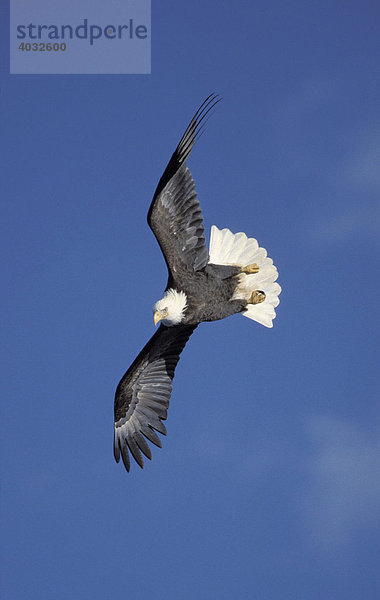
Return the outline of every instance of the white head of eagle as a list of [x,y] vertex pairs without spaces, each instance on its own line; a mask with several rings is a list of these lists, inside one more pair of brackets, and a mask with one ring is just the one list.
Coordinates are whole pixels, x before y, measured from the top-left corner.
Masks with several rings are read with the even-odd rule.
[[168,289],[165,293],[162,299],[156,302],[153,308],[155,326],[160,321],[167,327],[173,326],[178,324],[182,321],[187,305],[187,298],[185,293],[181,291],[179,292],[173,289]]

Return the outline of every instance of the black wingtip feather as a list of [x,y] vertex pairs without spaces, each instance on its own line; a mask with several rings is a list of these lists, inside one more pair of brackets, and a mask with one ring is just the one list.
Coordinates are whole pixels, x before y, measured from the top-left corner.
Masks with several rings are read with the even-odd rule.
[[196,112],[180,141],[175,152],[179,165],[183,163],[188,158],[195,143],[202,133],[203,133],[206,122],[203,122],[207,116],[214,108],[222,99],[218,95],[213,93],[205,100]]
[[133,457],[139,466],[142,468],[144,467],[144,463],[142,455],[140,450],[137,444],[131,435],[127,436],[127,441],[128,447]]
[[119,463],[120,459],[120,449],[119,442],[116,435],[116,432],[114,432],[113,448],[113,452],[114,456],[116,462]]
[[148,224],[150,221],[150,216],[155,198],[159,195],[166,185],[184,162],[186,161],[190,154],[195,143],[203,133],[206,122],[204,120],[207,115],[211,116],[210,113],[222,99],[218,94],[212,92],[204,101],[195,113],[184,133],[173,154],[157,186],[148,214]]
[[157,446],[157,447],[162,448],[162,443],[160,439],[152,428],[153,427],[149,426],[143,425],[141,428],[142,433],[146,436],[148,440]]
[[163,435],[167,436],[167,431],[165,426],[162,422],[162,421],[157,419],[157,421],[154,421],[151,425],[154,429]]
[[150,448],[142,434],[138,432],[134,432],[134,440],[137,444],[139,448],[148,459],[151,460],[152,456]]
[[128,473],[130,470],[130,460],[127,446],[125,445],[127,444],[122,444],[121,447],[121,453],[122,459],[124,466]]

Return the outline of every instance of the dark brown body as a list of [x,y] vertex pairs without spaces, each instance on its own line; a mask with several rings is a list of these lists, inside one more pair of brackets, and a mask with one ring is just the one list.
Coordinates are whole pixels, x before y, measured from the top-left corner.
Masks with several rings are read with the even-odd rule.
[[240,267],[208,264],[202,271],[192,272],[187,268],[183,273],[176,273],[175,275],[173,288],[186,294],[187,298],[187,306],[182,324],[197,324],[204,321],[213,321],[222,319],[245,309],[247,304],[245,300],[231,300],[239,280],[236,276],[240,271]]

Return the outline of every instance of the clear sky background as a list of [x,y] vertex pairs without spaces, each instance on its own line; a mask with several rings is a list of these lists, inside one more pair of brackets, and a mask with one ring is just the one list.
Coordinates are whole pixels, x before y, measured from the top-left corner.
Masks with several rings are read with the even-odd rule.
[[[1,172],[3,293],[0,305],[3,334],[2,417],[2,518],[5,541],[2,550],[4,600],[137,599],[350,600],[378,598],[380,473],[378,345],[379,168],[380,137],[378,107],[378,3],[374,1],[205,2],[153,2],[152,76],[9,76],[8,9],[1,0]],[[157,181],[195,109],[211,91],[224,96],[189,161],[203,211],[207,236],[212,224],[256,237],[278,266],[283,291],[272,331],[238,315],[221,322],[201,325],[191,339],[178,364],[162,450],[155,448],[143,472],[134,463],[130,475],[112,457],[114,387],[154,330],[151,307],[162,294],[168,275],[159,249],[145,218]]]

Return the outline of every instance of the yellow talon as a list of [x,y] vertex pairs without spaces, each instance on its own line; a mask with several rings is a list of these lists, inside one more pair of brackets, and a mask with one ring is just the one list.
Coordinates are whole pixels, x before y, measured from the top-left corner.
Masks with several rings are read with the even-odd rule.
[[266,294],[262,291],[258,290],[254,290],[256,291],[253,291],[249,300],[248,299],[248,304],[253,304],[255,305],[261,303],[265,300],[266,296]]
[[252,264],[246,266],[241,269],[241,272],[247,274],[255,274],[259,272],[259,267],[256,263],[252,263]]

